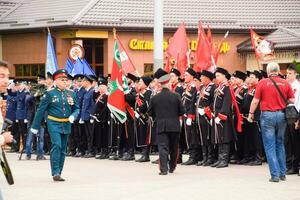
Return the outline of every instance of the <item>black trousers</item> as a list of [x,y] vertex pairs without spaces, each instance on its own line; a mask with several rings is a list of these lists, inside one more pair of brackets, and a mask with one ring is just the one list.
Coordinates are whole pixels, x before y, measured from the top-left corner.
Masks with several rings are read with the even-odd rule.
[[102,152],[103,153],[107,153],[108,151],[108,126],[107,122],[96,122],[94,126],[94,144],[95,148],[98,153]]
[[286,153],[287,169],[293,169],[298,172],[299,171],[300,153],[300,130],[295,130],[295,129],[294,125],[288,125],[285,137],[285,147]]
[[27,132],[27,123],[24,123],[24,120],[18,120],[17,125],[18,128],[16,129],[18,130],[16,136],[15,141],[16,139],[17,145],[17,149],[21,148],[20,147],[21,142],[22,140],[23,149],[25,149],[26,138],[25,136]]
[[[11,131],[11,135],[12,134],[14,138],[17,138],[18,130],[18,123],[17,122],[13,122],[13,123],[9,131]],[[12,144],[12,147],[13,149],[18,151],[19,150],[19,146],[16,144]]]
[[125,152],[129,153],[133,155],[134,154],[135,142],[134,126],[134,122],[133,119],[129,118],[128,119],[125,123]]
[[169,169],[175,169],[176,167],[178,154],[179,152],[179,143],[180,133],[176,132],[165,132],[157,134],[157,139],[159,155],[159,161],[160,165],[159,165],[161,173],[162,172],[167,172],[169,167]]
[[75,127],[77,127],[75,131],[77,131],[77,133],[79,137],[79,150],[82,154],[86,154],[85,153],[87,150],[87,139],[85,131],[85,124],[79,124],[78,122],[78,126]]
[[261,160],[263,156],[263,150],[262,139],[259,126],[259,123],[256,122],[250,123],[247,121],[245,121],[243,126],[244,130],[243,132],[244,134],[244,158],[252,158],[257,160]]
[[76,153],[76,149],[77,147],[75,139],[75,124],[74,122],[71,126],[71,133],[68,138],[68,152],[75,153]]
[[88,153],[94,153],[94,147],[93,149],[94,139],[94,124],[90,123],[90,122],[88,119],[86,122],[85,120],[84,127],[85,133],[87,141],[87,149]]

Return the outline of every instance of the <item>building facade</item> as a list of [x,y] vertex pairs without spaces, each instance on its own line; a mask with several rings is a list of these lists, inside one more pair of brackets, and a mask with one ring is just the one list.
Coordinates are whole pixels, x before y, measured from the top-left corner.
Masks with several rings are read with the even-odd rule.
[[[153,0],[126,0],[122,1],[98,0],[84,0],[75,2],[71,0],[54,0],[50,2],[46,0],[34,1],[11,0],[0,2],[0,6],[4,12],[0,14],[0,58],[7,60],[10,64],[11,77],[30,79],[35,78],[37,74],[45,72],[47,28],[49,28],[52,35],[59,67],[64,68],[68,55],[68,51],[73,44],[81,44],[85,51],[85,58],[98,75],[102,74],[106,75],[110,73],[112,64],[114,39],[112,29],[116,28],[119,37],[140,75],[153,73],[153,21],[154,9]],[[287,27],[291,29],[299,28],[300,6],[297,2],[290,0],[274,0],[271,5],[268,0],[246,2],[242,0],[232,1],[206,1],[164,0],[164,48],[168,47],[168,40],[174,33],[181,22],[185,22],[191,50],[190,63],[193,64],[194,58],[193,54],[197,44],[197,30],[198,20],[201,20],[205,27],[210,24],[213,35],[214,45],[220,42],[226,31],[230,32],[222,47],[217,65],[227,68],[229,71],[262,68],[264,63],[256,63],[253,51],[250,46],[244,47],[250,37],[249,28],[253,28],[258,33],[262,35],[269,35],[280,27]],[[276,53],[280,62],[289,63],[295,60],[299,61],[298,47],[289,47],[283,51]]]

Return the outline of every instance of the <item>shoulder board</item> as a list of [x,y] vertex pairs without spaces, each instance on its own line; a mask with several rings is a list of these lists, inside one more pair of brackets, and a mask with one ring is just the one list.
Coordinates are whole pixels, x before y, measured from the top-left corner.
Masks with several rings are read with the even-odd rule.
[[55,89],[51,87],[52,88],[48,88],[47,91],[51,91]]
[[74,90],[72,89],[67,89],[67,91],[74,92]]

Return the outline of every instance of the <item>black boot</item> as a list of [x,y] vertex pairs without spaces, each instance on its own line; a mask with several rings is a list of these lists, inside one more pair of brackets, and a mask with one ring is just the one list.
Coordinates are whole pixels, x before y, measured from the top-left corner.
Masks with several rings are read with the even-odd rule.
[[127,161],[134,160],[134,155],[130,154],[132,153],[127,152],[126,151],[121,159],[123,161]]
[[91,158],[96,156],[92,153],[90,152],[86,154],[85,154],[84,158]]
[[215,161],[214,156],[213,146],[211,145],[209,145],[207,149],[208,153],[207,154],[207,161],[202,165],[204,166],[208,166],[212,165]]
[[181,164],[182,162],[182,157],[179,157],[177,160],[177,164]]
[[136,160],[136,162],[149,162],[150,160],[149,156],[143,155],[142,155],[140,159]]
[[185,162],[180,165],[195,165],[197,162],[195,159],[191,158],[190,158]]
[[221,149],[221,144],[218,144],[218,157],[217,155],[218,160],[209,166],[214,167],[215,167],[219,165],[221,161],[221,155],[222,151],[221,153],[222,147]]
[[258,166],[262,165],[262,161],[258,159],[256,159],[252,161],[246,164],[246,165],[251,166]]
[[202,166],[206,163],[208,159],[208,154],[207,156],[208,152],[208,147],[206,146],[202,146],[202,157],[203,157],[202,161],[197,161],[199,162],[195,165],[198,166]]
[[218,160],[216,161],[209,166],[211,167],[215,167],[220,164],[220,162],[222,161]]
[[150,160],[149,153],[150,155],[150,147],[148,146],[144,148],[142,154],[142,155],[140,159],[136,160],[136,162],[149,162]]
[[229,158],[229,154],[230,146],[229,144],[223,144],[222,143],[221,148],[220,163],[215,167],[218,168],[223,168],[228,167]]

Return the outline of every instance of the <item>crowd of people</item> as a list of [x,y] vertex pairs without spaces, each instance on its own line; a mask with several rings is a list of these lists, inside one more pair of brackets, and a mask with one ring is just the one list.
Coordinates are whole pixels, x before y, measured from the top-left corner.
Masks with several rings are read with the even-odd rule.
[[[78,74],[74,76],[69,75],[66,84],[67,90],[75,93],[75,101],[79,108],[79,114],[72,122],[70,135],[67,142],[67,156],[89,158],[143,162],[149,162],[151,153],[159,151],[159,159],[151,162],[154,164],[161,163],[160,168],[161,175],[174,172],[177,164],[221,168],[227,167],[231,164],[254,166],[262,165],[263,162],[268,161],[271,175],[270,181],[275,182],[285,179],[286,174],[299,174],[300,141],[298,121],[287,124],[284,118],[284,111],[286,104],[277,91],[271,80],[275,80],[284,96],[294,104],[298,111],[300,107],[300,84],[297,79],[297,67],[292,64],[286,69],[286,76],[282,76],[278,63],[269,63],[266,71],[235,71],[232,75],[224,68],[218,67],[214,73],[204,70],[200,73],[188,67],[183,75],[175,67],[168,73],[162,69],[158,69],[152,76],[137,77],[133,74],[127,74],[128,89],[124,89],[126,106],[127,119],[125,123],[120,123],[107,106],[107,101],[110,94],[110,77]],[[46,122],[50,120],[59,122],[64,118],[58,118],[45,112],[37,131],[31,128],[35,116],[43,98],[47,98],[47,93],[55,88],[52,74],[47,72],[47,76],[39,75],[36,83],[22,80],[11,80],[3,97],[6,101],[6,118],[13,122],[11,132],[17,142],[12,145],[11,152],[25,151],[25,159],[32,159],[32,150],[36,148],[37,160],[42,160],[46,159],[44,155],[50,152],[51,148],[49,128]],[[176,115],[167,103],[159,109],[165,114],[160,120],[156,109],[160,101],[153,99],[165,89],[177,95],[180,100],[178,111],[178,126],[176,121],[168,120],[168,114]],[[161,132],[178,132],[178,137],[169,137],[168,145],[162,144]],[[49,101],[60,103],[54,94]],[[188,153],[188,159],[184,161],[182,155]],[[139,159],[134,158],[137,153],[142,154]],[[273,120],[274,124],[267,124]],[[275,134],[275,139],[270,137]]]

